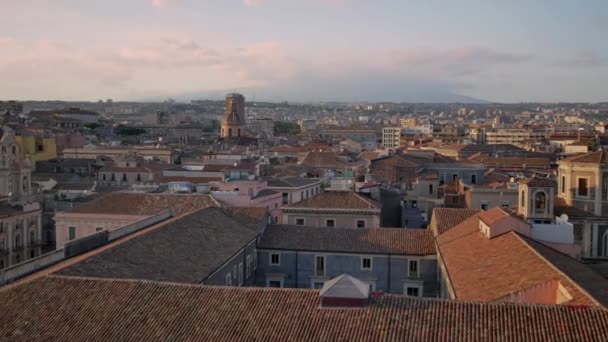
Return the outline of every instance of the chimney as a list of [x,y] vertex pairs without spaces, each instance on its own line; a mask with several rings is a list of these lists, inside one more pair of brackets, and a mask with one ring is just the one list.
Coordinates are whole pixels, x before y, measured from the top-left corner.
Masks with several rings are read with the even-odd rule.
[[339,307],[349,308],[364,307],[368,303],[370,296],[370,290],[369,285],[347,274],[343,274],[326,282],[320,292],[321,302],[321,307],[326,307],[341,308]]

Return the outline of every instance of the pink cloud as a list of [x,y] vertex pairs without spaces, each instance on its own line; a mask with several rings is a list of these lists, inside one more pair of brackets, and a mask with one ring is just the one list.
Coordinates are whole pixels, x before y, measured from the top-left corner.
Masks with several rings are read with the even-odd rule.
[[178,0],[151,0],[151,4],[153,7],[160,8],[165,8],[178,2],[180,1]]

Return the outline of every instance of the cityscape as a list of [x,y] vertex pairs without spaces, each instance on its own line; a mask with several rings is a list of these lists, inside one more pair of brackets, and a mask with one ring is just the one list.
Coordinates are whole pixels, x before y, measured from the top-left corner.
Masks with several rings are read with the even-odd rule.
[[[470,11],[450,3],[347,0],[240,1],[141,0],[122,4],[122,13],[113,11],[119,2],[8,1],[0,6],[7,19],[0,27],[0,310],[0,340],[13,341],[131,341],[608,341],[608,100],[603,83],[608,80],[608,51],[596,42],[608,29],[597,14],[608,8],[600,1],[589,1],[585,9],[560,2],[536,4],[467,1]],[[390,22],[400,15],[410,20],[409,31]],[[487,22],[508,23],[514,27],[479,29]],[[546,26],[526,20],[542,13]],[[295,26],[315,21],[319,25],[305,30]],[[163,37],[146,46],[147,34]],[[228,24],[224,32],[216,29],[218,21]],[[37,19],[29,28],[20,20]],[[124,43],[117,56],[109,52]],[[266,35],[273,40],[253,44]],[[48,27],[53,17],[63,22]],[[370,27],[358,27],[364,17]]]

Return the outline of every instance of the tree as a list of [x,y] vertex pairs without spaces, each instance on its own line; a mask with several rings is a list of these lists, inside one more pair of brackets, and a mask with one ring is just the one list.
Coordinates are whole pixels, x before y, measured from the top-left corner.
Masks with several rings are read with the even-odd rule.
[[295,123],[279,121],[275,122],[274,131],[275,135],[294,135],[298,134],[302,131],[301,130],[299,125]]

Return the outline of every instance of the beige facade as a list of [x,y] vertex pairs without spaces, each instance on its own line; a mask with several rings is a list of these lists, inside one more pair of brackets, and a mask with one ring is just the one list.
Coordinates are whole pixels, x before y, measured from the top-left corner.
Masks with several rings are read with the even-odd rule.
[[471,209],[488,210],[495,208],[506,208],[517,209],[518,205],[518,189],[517,182],[513,184],[507,184],[494,187],[486,185],[471,186],[465,190],[465,201],[467,208]]
[[287,210],[282,210],[282,224],[317,227],[357,228],[376,228],[380,227],[380,210],[361,211],[353,210],[328,210],[316,209],[298,210],[289,209]]
[[384,127],[382,131],[382,144],[385,148],[392,149],[400,148],[401,129],[400,127]]
[[139,156],[145,159],[155,159],[165,163],[173,164],[175,162],[176,154],[172,149],[164,147],[159,148],[143,146],[133,146],[129,147],[105,148],[67,148],[63,150],[63,158],[70,159],[95,159],[99,156],[107,156],[115,160],[120,158],[125,155],[134,155]]

